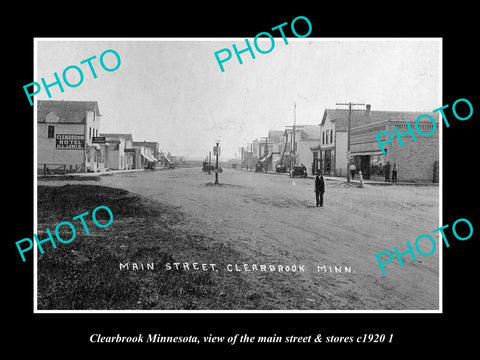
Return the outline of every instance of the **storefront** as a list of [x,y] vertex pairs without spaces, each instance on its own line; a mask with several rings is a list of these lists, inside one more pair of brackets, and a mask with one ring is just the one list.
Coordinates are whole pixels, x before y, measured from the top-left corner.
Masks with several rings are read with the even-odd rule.
[[321,148],[319,145],[315,147],[311,147],[310,150],[312,151],[312,155],[313,157],[311,167],[312,165],[312,174],[315,174],[320,170],[321,166]]
[[356,168],[356,175],[361,170],[363,179],[382,180],[384,176],[385,155],[383,155],[381,151],[373,151],[375,152],[359,153],[352,153],[352,161]]
[[309,147],[312,152],[312,165],[311,163],[312,174],[315,174],[318,170],[322,171],[322,174],[328,176],[337,176],[335,173],[335,148],[326,149],[322,149],[319,145],[315,147]]
[[[416,119],[423,113],[417,112],[394,112],[384,111],[374,114],[378,121],[365,125],[353,127],[351,131],[351,158],[356,167],[356,172],[361,171],[364,179],[385,181],[385,167],[389,162],[390,168],[388,179],[391,178],[391,168],[396,164],[398,181],[419,182],[438,182],[439,176],[438,164],[439,160],[439,141],[438,132],[426,137],[413,138],[411,134],[402,135],[402,145],[396,138],[385,147],[385,155],[380,148],[376,136],[377,134],[387,131],[393,134],[397,131],[404,134],[408,129],[406,123],[409,122],[410,128],[415,129]],[[432,122],[423,119],[418,122],[418,126],[426,133],[432,130]],[[438,113],[428,114],[434,119],[438,126]]]
[[333,175],[334,163],[335,150],[326,150],[322,151],[322,160],[324,161],[321,161],[322,165],[321,169],[323,174],[328,176]]
[[86,172],[93,172],[100,171],[104,169],[105,155],[105,145],[100,144],[96,143],[88,144],[88,142],[85,149],[86,157]]
[[151,155],[147,153],[141,153],[141,155],[144,161],[144,168],[151,169],[155,169],[157,164],[157,159],[156,159]]

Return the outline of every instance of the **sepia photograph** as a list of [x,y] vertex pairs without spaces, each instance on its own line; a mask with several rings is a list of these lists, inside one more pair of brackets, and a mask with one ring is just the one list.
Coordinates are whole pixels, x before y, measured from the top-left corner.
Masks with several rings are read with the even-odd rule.
[[[307,312],[324,313],[363,312],[442,312],[442,236],[436,229],[442,227],[442,104],[442,38],[322,38],[287,35],[288,40],[272,31],[270,36],[246,38],[34,38],[34,82],[25,86],[25,106],[31,106],[34,114],[34,235],[30,244],[16,243],[21,257],[32,256],[34,263],[34,312]],[[459,115],[469,113],[466,104],[457,104]],[[306,34],[299,21],[298,33]]]

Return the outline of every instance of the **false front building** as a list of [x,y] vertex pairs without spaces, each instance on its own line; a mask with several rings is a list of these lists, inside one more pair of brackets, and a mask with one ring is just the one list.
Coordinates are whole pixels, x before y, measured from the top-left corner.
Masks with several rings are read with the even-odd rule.
[[[351,161],[356,165],[357,173],[360,169],[365,179],[384,180],[387,171],[387,178],[391,179],[392,167],[396,164],[398,181],[417,182],[439,182],[439,132],[438,113],[402,111],[373,111],[369,114],[374,120],[364,125],[357,125],[351,129]],[[376,135],[387,130],[392,134],[392,141],[384,146],[385,154],[380,148]],[[419,116],[422,116],[417,123],[419,131],[424,134],[432,134],[428,136],[423,136],[417,132],[415,122]],[[401,135],[402,146],[397,137],[395,130]],[[421,115],[428,114],[434,122]],[[410,133],[407,122],[412,130]]]
[[[370,105],[366,105],[366,110],[351,112],[350,154],[347,153],[348,125],[348,110],[326,109],[320,125],[321,141],[318,146],[311,148],[319,170],[323,170],[325,175],[336,176],[345,176],[351,163],[356,164],[356,172],[361,171],[365,179],[381,180],[385,179],[385,167],[388,163],[391,169],[394,163],[398,169],[398,181],[438,182],[439,176],[439,140],[438,113],[434,113],[410,111],[372,111]],[[425,137],[415,133],[415,142],[411,134],[402,135],[403,147],[398,141],[394,131],[394,126],[400,134],[408,130],[406,123],[407,121],[414,130],[416,118],[424,114],[428,114],[434,119],[435,125],[427,118],[423,118],[417,123],[422,133],[429,133],[436,128],[432,135]],[[380,148],[376,136],[383,131],[390,131],[394,137],[393,141],[385,146],[386,150],[384,155]]]

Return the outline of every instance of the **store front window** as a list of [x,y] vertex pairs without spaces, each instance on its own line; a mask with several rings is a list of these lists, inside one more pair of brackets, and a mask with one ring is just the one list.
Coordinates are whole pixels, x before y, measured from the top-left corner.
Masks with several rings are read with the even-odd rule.
[[356,167],[357,171],[362,171],[362,175],[364,179],[380,179],[384,174],[385,155],[380,154],[371,154],[367,155],[354,155],[354,163]]

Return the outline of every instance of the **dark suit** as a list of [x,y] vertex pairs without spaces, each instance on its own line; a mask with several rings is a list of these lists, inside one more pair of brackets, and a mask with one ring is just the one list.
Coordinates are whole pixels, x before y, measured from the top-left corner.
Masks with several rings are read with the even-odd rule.
[[316,205],[317,206],[323,206],[323,195],[325,191],[325,184],[323,176],[320,176],[316,175],[315,182]]

